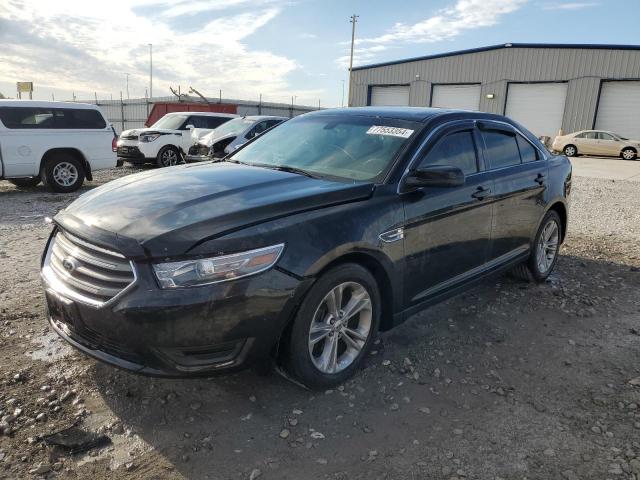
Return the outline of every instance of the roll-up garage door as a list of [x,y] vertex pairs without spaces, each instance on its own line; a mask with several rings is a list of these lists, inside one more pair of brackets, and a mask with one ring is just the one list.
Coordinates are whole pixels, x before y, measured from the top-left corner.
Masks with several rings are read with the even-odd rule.
[[611,131],[632,139],[640,139],[640,81],[608,81],[602,83],[602,85],[596,118],[595,129]]
[[548,136],[555,139],[562,126],[567,90],[567,83],[539,83],[537,84],[509,84],[507,95],[505,115],[522,124],[537,136]]
[[402,85],[400,86],[375,86],[371,88],[371,105],[376,106],[409,106],[409,85]]
[[459,109],[477,111],[479,110],[481,86],[475,84],[473,85],[434,85],[432,95],[432,107],[443,108]]

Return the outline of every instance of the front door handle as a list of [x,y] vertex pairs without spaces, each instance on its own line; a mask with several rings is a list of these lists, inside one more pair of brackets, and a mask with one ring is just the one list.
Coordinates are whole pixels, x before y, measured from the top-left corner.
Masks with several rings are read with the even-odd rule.
[[482,200],[488,197],[491,193],[491,189],[483,186],[479,186],[475,192],[471,194],[472,197],[478,199],[478,200]]
[[543,185],[545,182],[546,175],[541,173],[538,173],[537,178],[536,176],[535,180],[538,184]]

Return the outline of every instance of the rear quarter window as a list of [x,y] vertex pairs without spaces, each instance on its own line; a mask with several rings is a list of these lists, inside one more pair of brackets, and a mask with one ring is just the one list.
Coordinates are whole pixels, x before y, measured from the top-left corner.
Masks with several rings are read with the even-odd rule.
[[539,159],[538,151],[524,138],[518,134],[516,138],[521,157],[523,163],[535,161]]

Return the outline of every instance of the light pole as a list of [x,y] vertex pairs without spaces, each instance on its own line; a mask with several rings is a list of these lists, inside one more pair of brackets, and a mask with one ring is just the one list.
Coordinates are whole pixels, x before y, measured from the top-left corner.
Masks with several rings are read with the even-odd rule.
[[342,84],[342,94],[341,107],[344,107],[344,103],[345,87],[345,79],[341,80]]
[[350,106],[352,87],[352,72],[353,60],[355,37],[355,29],[357,21],[359,15],[353,14],[350,19],[350,23],[352,23],[352,30],[351,49],[350,53],[349,76],[349,83],[347,104]]
[[126,85],[127,99],[130,99],[129,90],[129,73],[125,73],[126,77]]
[[150,63],[149,72],[149,98],[152,99],[153,97],[153,66],[152,53],[152,49],[153,45],[150,43],[148,44],[149,48],[149,59]]

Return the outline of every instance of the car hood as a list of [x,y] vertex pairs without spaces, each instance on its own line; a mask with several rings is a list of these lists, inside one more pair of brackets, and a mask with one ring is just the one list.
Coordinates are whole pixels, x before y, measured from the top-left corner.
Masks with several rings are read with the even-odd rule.
[[296,213],[368,198],[373,193],[374,185],[370,183],[344,183],[312,178],[303,175],[225,162],[185,165],[155,170],[124,177],[97,188],[83,195],[55,217],[55,222],[78,235],[105,245],[114,244],[127,256],[170,256],[184,254],[201,241],[215,238],[241,228]]
[[192,143],[197,143],[214,131],[214,129],[199,128],[195,128],[191,130],[191,139]]
[[145,127],[143,128],[139,128],[128,130],[123,131],[120,135],[124,137],[127,136],[138,136],[142,134],[154,133],[171,134],[181,134],[181,131],[177,130],[167,129],[154,128],[150,127]]
[[211,147],[215,143],[221,140],[231,138],[235,138],[238,134],[238,132],[225,134],[225,135],[216,134],[215,130],[208,134],[201,137],[197,144],[206,145],[204,146]]

